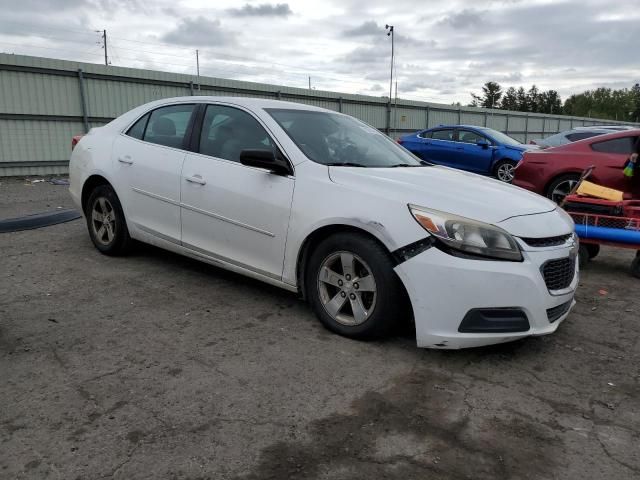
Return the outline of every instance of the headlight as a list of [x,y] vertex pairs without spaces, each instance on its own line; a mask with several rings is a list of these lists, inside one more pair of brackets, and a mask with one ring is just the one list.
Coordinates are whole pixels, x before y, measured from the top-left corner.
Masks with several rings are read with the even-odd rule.
[[409,204],[409,209],[417,222],[427,231],[450,248],[473,255],[512,261],[522,261],[523,259],[517,243],[511,235],[502,229],[495,226],[440,211],[428,209]]

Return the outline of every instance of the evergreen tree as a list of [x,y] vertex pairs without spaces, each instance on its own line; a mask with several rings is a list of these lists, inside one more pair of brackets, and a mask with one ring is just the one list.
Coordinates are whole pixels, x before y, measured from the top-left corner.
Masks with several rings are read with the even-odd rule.
[[501,109],[514,111],[518,110],[518,103],[517,92],[514,87],[509,87],[506,91],[502,99],[500,107]]
[[521,87],[523,86],[519,87],[516,94],[517,102],[517,109],[518,111],[527,112],[529,111],[529,101],[526,93],[523,87]]
[[477,95],[471,92],[472,99],[471,106],[479,106],[485,108],[499,108],[502,95],[502,88],[498,83],[490,81],[483,85],[482,90],[482,95]]

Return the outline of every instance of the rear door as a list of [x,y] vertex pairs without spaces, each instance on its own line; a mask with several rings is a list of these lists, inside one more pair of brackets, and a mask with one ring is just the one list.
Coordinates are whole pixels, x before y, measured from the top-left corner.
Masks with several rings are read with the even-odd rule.
[[456,156],[456,145],[454,139],[454,128],[446,128],[442,129],[433,130],[427,146],[424,150],[425,152],[425,159],[433,162],[437,164],[454,167],[456,163],[455,154]]
[[188,141],[190,127],[195,104],[180,104],[160,107],[144,115],[127,132],[117,136],[112,150],[113,178],[116,190],[121,200],[127,220],[138,228],[146,232],[176,243],[180,243],[180,199],[181,171],[185,155],[185,146]]
[[[454,158],[456,167],[468,171],[485,174],[489,173],[491,168],[494,150],[492,147],[492,142],[486,137],[477,132],[467,129],[458,129],[457,134],[456,148],[457,154]],[[480,142],[487,142],[482,146],[477,144]]]

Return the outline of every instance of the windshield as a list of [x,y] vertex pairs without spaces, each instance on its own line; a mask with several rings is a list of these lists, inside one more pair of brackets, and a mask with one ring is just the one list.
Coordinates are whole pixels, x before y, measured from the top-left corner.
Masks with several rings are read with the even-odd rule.
[[265,109],[270,114],[309,159],[320,164],[336,166],[373,167],[409,167],[426,165],[422,161],[374,128],[349,116],[327,112],[292,109]]
[[496,142],[501,143],[506,145],[521,146],[522,143],[511,137],[501,132],[491,129],[485,129],[485,132],[493,138]]

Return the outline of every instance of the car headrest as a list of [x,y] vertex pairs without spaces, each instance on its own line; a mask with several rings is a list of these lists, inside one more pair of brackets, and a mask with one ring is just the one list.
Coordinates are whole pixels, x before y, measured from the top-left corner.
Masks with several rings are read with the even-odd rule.
[[175,124],[170,118],[162,117],[158,119],[153,123],[152,131],[156,135],[169,136],[176,136],[176,129]]

